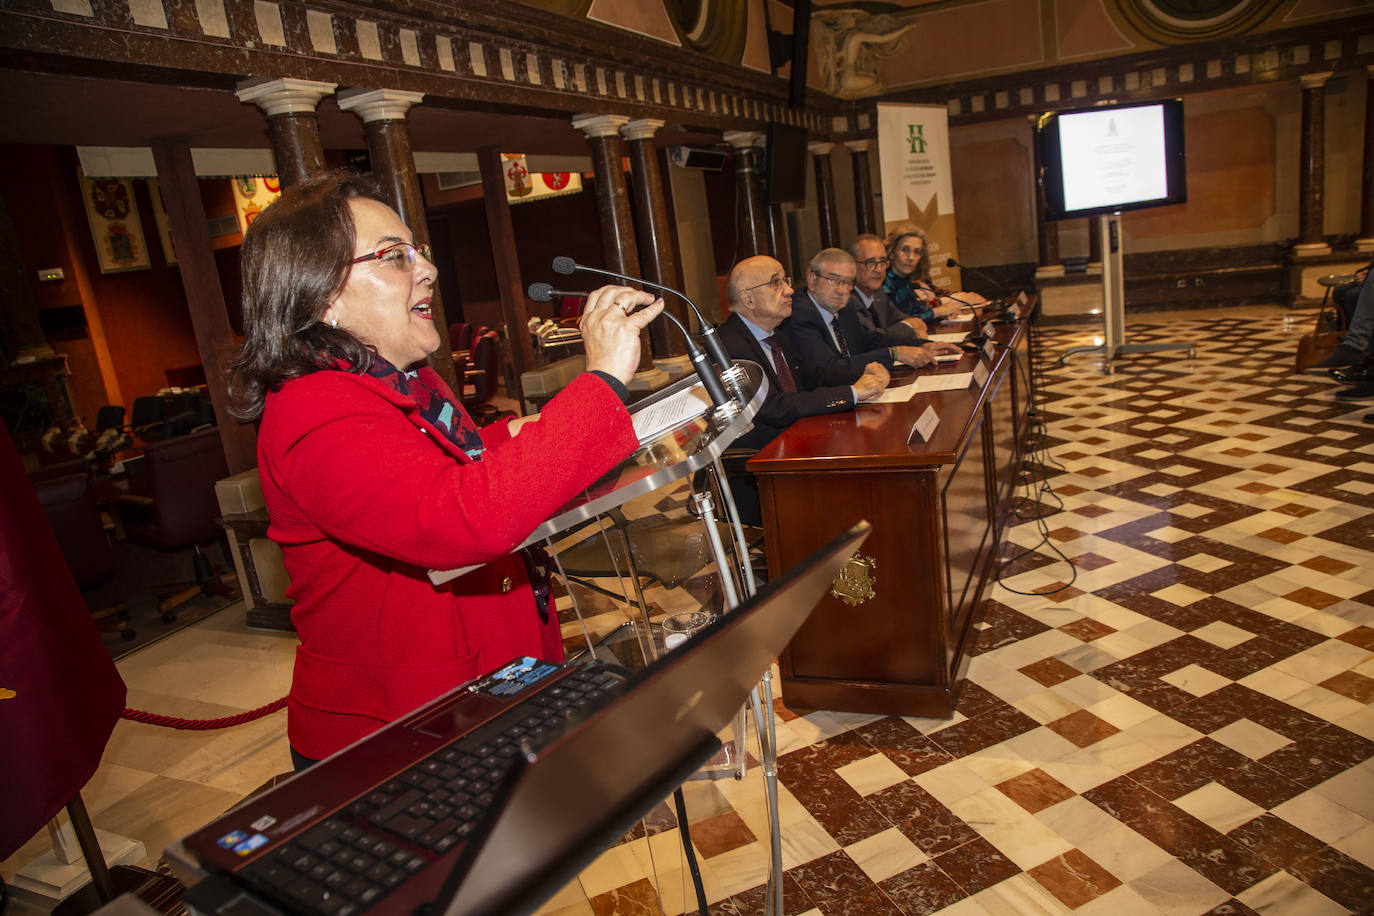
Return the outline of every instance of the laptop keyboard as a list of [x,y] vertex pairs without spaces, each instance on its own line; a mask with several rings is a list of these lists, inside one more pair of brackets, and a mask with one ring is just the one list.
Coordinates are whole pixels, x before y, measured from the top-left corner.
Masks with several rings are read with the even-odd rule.
[[496,719],[463,736],[244,868],[241,875],[307,912],[346,916],[365,910],[470,835],[493,802],[495,793],[525,742],[534,749],[577,712],[599,703],[625,679],[599,665],[576,668],[563,679],[509,708]]

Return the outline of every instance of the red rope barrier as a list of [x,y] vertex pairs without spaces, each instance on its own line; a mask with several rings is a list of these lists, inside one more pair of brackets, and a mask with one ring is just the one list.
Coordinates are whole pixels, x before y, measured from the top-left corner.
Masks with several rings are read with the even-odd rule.
[[185,730],[213,730],[232,726],[255,720],[284,708],[287,701],[287,697],[283,697],[251,711],[216,719],[197,720],[162,715],[126,707],[121,714],[121,718],[162,727]]

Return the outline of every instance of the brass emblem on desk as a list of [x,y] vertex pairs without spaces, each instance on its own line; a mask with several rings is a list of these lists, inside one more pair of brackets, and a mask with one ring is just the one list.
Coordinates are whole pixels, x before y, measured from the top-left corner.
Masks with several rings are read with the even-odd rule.
[[838,573],[832,585],[831,595],[851,606],[857,606],[876,596],[874,586],[876,582],[876,559],[863,556],[856,553]]

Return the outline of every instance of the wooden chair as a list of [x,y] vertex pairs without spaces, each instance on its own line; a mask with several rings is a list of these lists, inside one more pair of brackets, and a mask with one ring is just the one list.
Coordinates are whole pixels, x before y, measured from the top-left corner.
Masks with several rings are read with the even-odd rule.
[[226,536],[217,520],[220,513],[214,487],[216,482],[229,474],[218,428],[210,428],[150,445],[145,451],[143,472],[146,482],[146,494],[126,494],[119,497],[120,514],[128,541],[166,552],[193,551],[194,582],[172,583],[153,589],[163,597],[158,606],[165,622],[174,621],[176,608],[200,594],[236,595],[238,590],[228,584],[235,576],[218,576],[201,548]]

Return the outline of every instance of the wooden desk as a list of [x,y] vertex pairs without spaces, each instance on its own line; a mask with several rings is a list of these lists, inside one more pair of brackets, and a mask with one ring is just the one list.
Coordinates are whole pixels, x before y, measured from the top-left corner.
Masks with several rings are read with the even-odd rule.
[[[797,422],[747,463],[759,479],[770,573],[775,577],[860,518],[872,522],[875,530],[859,554],[876,560],[874,596],[853,607],[828,593],[780,658],[783,694],[789,706],[935,717],[951,716],[986,583],[995,569],[998,545],[1026,443],[1030,354],[1025,321],[995,328],[998,349],[983,388],[920,394],[903,404],[860,405],[854,412],[812,417]],[[940,423],[926,443],[912,430],[927,406],[936,409]],[[971,372],[984,357],[968,353],[959,363],[938,370]]]

